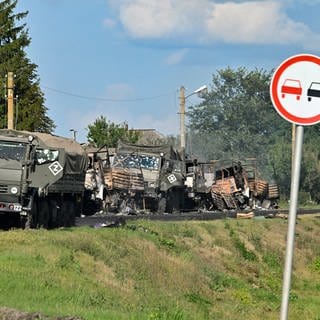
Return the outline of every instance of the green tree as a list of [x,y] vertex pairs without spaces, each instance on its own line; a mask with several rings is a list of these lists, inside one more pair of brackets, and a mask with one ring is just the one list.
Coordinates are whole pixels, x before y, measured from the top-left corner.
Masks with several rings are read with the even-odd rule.
[[112,122],[107,120],[104,116],[101,116],[95,120],[93,124],[87,126],[88,132],[87,136],[88,142],[92,144],[97,147],[101,147],[106,145],[108,147],[116,147],[119,140],[122,140],[131,143],[136,143],[139,137],[139,133],[133,130],[129,130],[126,122],[120,124],[116,124]]
[[37,65],[31,62],[28,58],[24,50],[30,45],[31,40],[28,34],[25,23],[20,22],[27,16],[28,12],[15,13],[15,9],[17,4],[17,0],[5,0],[0,2],[0,78],[3,84],[1,87],[3,91],[0,97],[0,125],[2,128],[7,126],[7,102],[5,98],[6,90],[4,86],[6,82],[6,76],[9,71],[15,73],[14,86],[14,90],[16,109],[14,125],[16,129],[23,130],[46,132],[52,132],[55,127],[54,123],[47,115],[48,109],[44,106],[45,99],[39,85],[40,81],[36,71]]
[[269,92],[269,86],[271,73],[263,70],[257,70],[249,71],[245,68],[241,68],[234,70],[228,68],[223,70],[219,70],[213,77],[213,82],[211,91],[205,97],[201,104],[191,107],[188,113],[190,118],[190,129],[194,132],[211,136],[220,148],[220,153],[233,157],[251,157],[258,154],[279,134],[286,134],[285,127],[290,128],[275,111],[271,103]]
[[320,151],[319,147],[320,143],[319,129],[319,125],[315,126],[309,127],[304,128],[304,134],[303,153],[301,169],[301,187],[303,191],[309,193],[309,200],[311,200],[320,203]]
[[269,147],[269,152],[267,156],[269,165],[272,169],[272,175],[280,187],[280,192],[285,198],[289,198],[290,190],[291,175],[292,153],[292,145],[290,141],[284,137],[279,137],[276,142]]

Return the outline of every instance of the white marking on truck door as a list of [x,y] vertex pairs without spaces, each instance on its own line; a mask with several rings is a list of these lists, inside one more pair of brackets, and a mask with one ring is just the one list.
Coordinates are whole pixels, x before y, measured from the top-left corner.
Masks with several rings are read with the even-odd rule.
[[61,165],[58,161],[56,161],[52,163],[49,167],[49,169],[54,176],[61,172],[63,169]]
[[170,183],[175,183],[173,182],[177,181],[177,179],[175,175],[173,174],[172,174],[167,177],[167,178]]

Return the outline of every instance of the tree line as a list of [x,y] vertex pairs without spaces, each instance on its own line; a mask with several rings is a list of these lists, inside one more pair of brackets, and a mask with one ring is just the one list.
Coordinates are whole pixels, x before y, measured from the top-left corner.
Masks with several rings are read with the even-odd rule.
[[[228,67],[217,71],[212,76],[211,88],[200,104],[191,106],[187,112],[188,123],[186,152],[189,157],[196,158],[200,161],[219,159],[237,159],[256,158],[259,170],[267,179],[273,179],[279,184],[282,196],[289,197],[291,176],[292,132],[292,125],[280,117],[273,107],[270,99],[269,86],[273,70],[268,71],[262,69],[248,70],[242,66],[235,70]],[[29,60],[25,51],[31,42],[27,27],[23,20],[29,12],[16,13],[17,0],[2,0],[0,4],[0,78],[2,82],[0,100],[0,128],[5,128],[7,124],[6,76],[9,71],[15,73],[15,103],[16,107],[15,128],[19,130],[38,131],[52,133],[56,127],[54,122],[48,115],[48,109],[45,105],[45,98],[40,86],[40,79],[37,73],[37,65]],[[320,179],[319,124],[305,128],[302,165],[300,178],[301,184],[300,189],[306,199],[320,203]],[[139,137],[138,133],[130,129],[125,121],[119,124],[108,121],[106,117],[102,115],[88,126],[88,142],[98,147],[104,145],[115,147],[119,139],[134,143],[138,141]],[[178,142],[179,137],[167,137],[166,141],[172,143]]]

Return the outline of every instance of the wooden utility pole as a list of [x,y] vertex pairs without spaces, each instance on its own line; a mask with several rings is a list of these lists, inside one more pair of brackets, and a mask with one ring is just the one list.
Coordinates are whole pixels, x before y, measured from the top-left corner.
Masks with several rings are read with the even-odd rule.
[[182,150],[185,150],[186,145],[185,138],[185,89],[182,85],[180,88],[180,145]]
[[13,91],[14,87],[13,72],[8,72],[7,77],[7,97],[8,115],[8,125],[7,123],[8,129],[14,129],[14,95]]

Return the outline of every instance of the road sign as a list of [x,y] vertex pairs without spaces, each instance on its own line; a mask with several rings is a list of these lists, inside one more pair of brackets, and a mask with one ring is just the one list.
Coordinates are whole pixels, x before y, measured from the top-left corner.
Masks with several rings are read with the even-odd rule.
[[312,125],[320,122],[320,57],[308,54],[303,54],[299,55],[293,56],[282,62],[273,75],[270,86],[270,92],[272,103],[279,114],[288,121],[300,125]]

